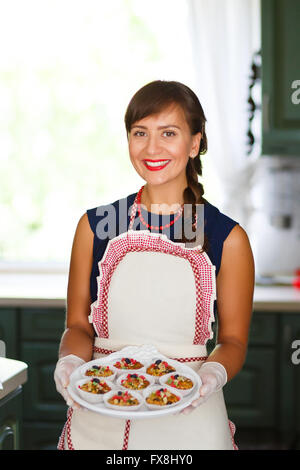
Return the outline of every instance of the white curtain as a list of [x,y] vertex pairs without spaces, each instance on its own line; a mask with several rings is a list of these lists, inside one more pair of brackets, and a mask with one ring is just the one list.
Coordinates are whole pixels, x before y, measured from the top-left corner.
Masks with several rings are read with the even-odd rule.
[[248,97],[251,72],[251,63],[253,54],[260,49],[260,0],[187,0],[189,5],[189,17],[197,84],[195,90],[203,106],[207,121],[208,153],[202,157],[205,184],[205,174],[210,175],[208,180],[213,181],[213,203],[219,207],[223,212],[237,220],[245,227],[251,212],[250,190],[251,180],[259,152],[253,151],[251,156],[247,156],[247,136],[249,112]]

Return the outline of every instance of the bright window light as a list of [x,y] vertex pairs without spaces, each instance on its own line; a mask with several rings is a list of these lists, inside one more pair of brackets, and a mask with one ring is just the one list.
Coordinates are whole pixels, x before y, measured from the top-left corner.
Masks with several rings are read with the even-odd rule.
[[135,91],[148,82],[157,79],[166,79],[182,81],[193,89],[195,85],[194,69],[188,25],[188,7],[184,0],[114,0],[110,2],[87,0],[83,2],[63,0],[1,1],[0,30],[0,214],[1,220],[0,243],[0,261],[49,261],[68,262],[75,229],[79,218],[87,209],[111,202],[138,190],[142,182],[131,165],[128,154],[124,122],[124,115],[128,102]]

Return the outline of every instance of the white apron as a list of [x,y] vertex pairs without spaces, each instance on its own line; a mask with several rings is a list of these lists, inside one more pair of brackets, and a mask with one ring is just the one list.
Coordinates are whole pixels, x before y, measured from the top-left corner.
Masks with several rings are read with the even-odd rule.
[[[94,346],[94,359],[102,357],[130,345],[152,344],[163,354],[184,363],[196,371],[207,356],[206,343],[213,335],[211,324],[214,319],[214,301],[216,297],[215,269],[206,253],[201,253],[201,246],[186,249],[185,244],[172,242],[164,235],[144,230],[140,231],[132,230],[136,209],[134,202],[128,231],[109,241],[103,257],[99,264],[98,289],[97,300],[92,304],[89,320],[93,325],[97,334]],[[228,450],[237,449],[234,440],[235,426],[228,419],[222,390],[215,393],[205,402],[188,415],[178,414],[149,419],[127,420],[105,416],[89,410],[74,410],[69,407],[67,420],[59,440],[58,449],[83,450],[142,450],[146,449],[175,450],[185,449]]]

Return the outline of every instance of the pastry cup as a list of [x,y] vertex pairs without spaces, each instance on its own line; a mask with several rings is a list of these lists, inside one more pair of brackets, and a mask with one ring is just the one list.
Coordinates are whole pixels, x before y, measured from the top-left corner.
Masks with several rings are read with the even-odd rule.
[[[166,385],[163,386],[159,385],[153,385],[155,386],[147,387],[143,392],[143,396],[145,400],[145,404],[148,409],[151,410],[160,410],[173,407],[181,403],[183,398],[182,394],[170,387]],[[159,405],[149,404],[146,400],[146,399],[151,393],[161,389],[163,388],[166,389],[178,397],[180,398],[177,402],[167,405]]]
[[[122,374],[117,378],[116,383],[118,387],[120,387],[125,390],[130,391],[134,391],[139,392],[141,393],[149,387],[155,384],[155,379],[154,377],[144,373],[141,373],[129,371],[127,372]],[[142,389],[137,390],[126,387],[123,385],[121,383],[122,380],[126,379],[128,374],[133,374],[142,375],[149,381],[149,385],[146,387]]]
[[[144,398],[143,398],[142,394],[132,390],[125,389],[120,387],[121,388],[116,388],[112,391],[105,394],[103,398],[104,405],[108,408],[121,411],[135,411],[139,409],[143,406],[144,402]],[[138,405],[125,406],[121,406],[109,403],[108,401],[111,397],[119,392],[125,393],[124,392],[126,391],[135,398],[138,399],[139,403]]]
[[[112,382],[115,378],[117,376],[118,370],[108,361],[104,363],[97,362],[97,360],[96,360],[86,364],[82,365],[80,369],[80,374],[81,374],[83,378],[90,378],[94,377]],[[99,367],[106,367],[108,366],[113,373],[113,374],[108,376],[96,375],[85,375],[87,370],[92,369],[93,365],[95,365]]]
[[172,367],[175,369],[172,373],[179,373],[177,370],[177,365],[175,365],[173,360],[171,360],[159,357],[155,357],[148,362],[147,363],[145,366],[145,374],[149,375],[150,377],[154,377],[155,381],[156,384],[160,384],[160,379],[168,374],[171,372],[167,372],[164,374],[159,376],[153,375],[147,371],[150,366],[158,360],[161,360],[162,362],[166,362]]
[[129,359],[133,359],[143,364],[139,369],[125,368],[120,369],[117,367],[113,365],[126,356],[122,355],[113,360],[111,363],[114,368],[117,372],[117,374],[118,376],[125,373],[139,373],[137,374],[145,373],[145,367],[144,363],[140,359],[136,358],[133,356],[128,356]]
[[[176,392],[178,391],[182,396],[185,396],[189,394],[194,390],[196,385],[194,377],[191,374],[183,372],[184,373],[176,372],[172,372],[160,377],[159,382],[164,388],[166,386]],[[167,381],[172,375],[180,375],[185,377],[189,379],[193,382],[193,386],[191,388],[187,389],[183,389],[177,388],[171,385],[166,383]]]
[[[108,380],[97,377],[88,377],[79,380],[75,383],[75,387],[78,394],[82,399],[89,403],[94,404],[100,403],[103,401],[103,397],[108,393],[109,393],[115,389],[115,385],[111,382]],[[103,394],[96,394],[83,390],[79,387],[84,384],[89,382],[89,381],[94,379],[95,378],[105,382],[111,389],[111,390]]]

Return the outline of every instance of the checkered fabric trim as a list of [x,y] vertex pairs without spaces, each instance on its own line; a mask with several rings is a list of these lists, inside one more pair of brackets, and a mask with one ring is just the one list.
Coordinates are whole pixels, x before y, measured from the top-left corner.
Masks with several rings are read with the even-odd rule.
[[234,440],[234,436],[236,431],[236,427],[235,425],[232,421],[228,420],[231,436],[233,448],[233,450],[239,450],[237,445],[236,444]]
[[[175,360],[179,362],[191,362],[204,361],[209,357],[207,356],[200,356],[202,357],[197,357],[179,358],[171,358],[169,359]],[[110,350],[93,346],[93,350],[95,353],[106,354],[110,354],[116,352],[116,350]]]
[[124,434],[123,445],[122,450],[128,450],[129,435],[131,423],[131,420],[126,420]]
[[73,408],[69,406],[67,414],[67,419],[65,424],[61,435],[59,441],[57,448],[59,450],[66,450],[65,447],[65,438],[67,435],[67,440],[68,450],[75,450],[73,446],[72,440],[71,437],[71,421],[73,412]]
[[197,357],[181,358],[170,358],[172,359],[182,363],[186,362],[190,362],[205,361],[209,357],[207,356],[200,356],[202,357]]
[[120,235],[109,241],[108,245],[103,258],[99,263],[99,275],[97,279],[98,290],[97,299],[91,306],[90,322],[93,322],[97,335],[103,338],[109,338],[108,321],[108,296],[109,288],[112,276],[118,265],[128,252],[140,252],[144,251],[157,252],[178,256],[187,260],[190,264],[194,274],[196,293],[195,333],[194,335],[193,344],[200,344],[204,345],[213,335],[211,328],[211,324],[214,319],[214,314],[213,307],[216,296],[215,279],[215,266],[212,265],[206,253],[200,251],[198,247],[194,248],[187,248],[181,243],[175,243],[168,239],[165,234],[152,233],[148,231],[135,231],[131,230]]

